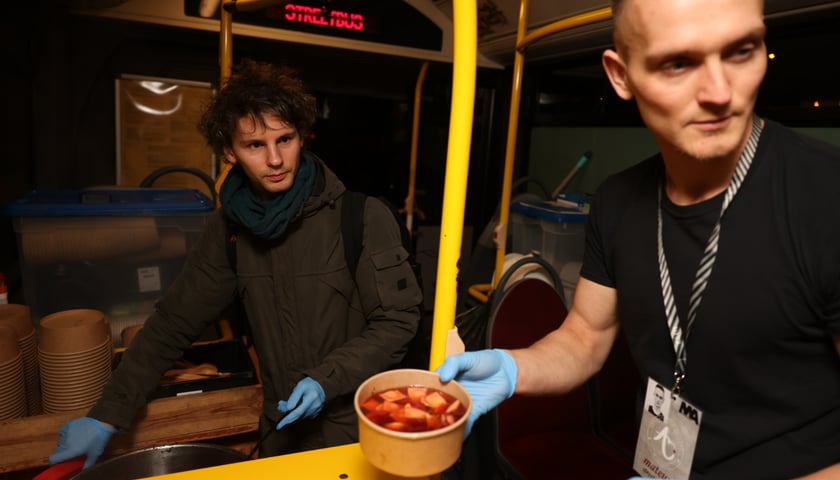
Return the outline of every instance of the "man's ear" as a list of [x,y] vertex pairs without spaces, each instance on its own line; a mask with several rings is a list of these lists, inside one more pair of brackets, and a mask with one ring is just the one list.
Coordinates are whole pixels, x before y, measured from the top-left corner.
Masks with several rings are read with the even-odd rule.
[[237,164],[237,159],[235,155],[232,150],[229,147],[225,147],[223,150],[224,157],[227,162],[233,165]]
[[619,97],[625,100],[629,100],[633,98],[633,93],[631,88],[627,79],[627,70],[625,64],[616,51],[607,49],[603,52],[602,59],[602,65],[615,91]]

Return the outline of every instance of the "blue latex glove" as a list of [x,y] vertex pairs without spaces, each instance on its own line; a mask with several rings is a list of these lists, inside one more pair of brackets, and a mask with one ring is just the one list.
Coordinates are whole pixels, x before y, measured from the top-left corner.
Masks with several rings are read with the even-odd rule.
[[517,380],[517,366],[512,357],[505,351],[498,349],[468,352],[448,357],[442,365],[436,369],[441,381],[446,382],[455,379],[469,392],[472,402],[472,410],[466,422],[465,437],[469,434],[476,420],[482,415],[491,410],[514,394]]
[[314,380],[310,377],[306,377],[298,382],[288,399],[279,401],[277,407],[279,412],[286,414],[276,426],[277,430],[302,418],[314,418],[319,414],[325,402],[325,392],[318,382]]
[[58,431],[59,436],[56,449],[49,457],[49,464],[54,464],[66,461],[79,456],[86,455],[86,460],[82,469],[88,468],[94,464],[103,452],[110,438],[118,430],[90,417],[80,417],[65,422]]

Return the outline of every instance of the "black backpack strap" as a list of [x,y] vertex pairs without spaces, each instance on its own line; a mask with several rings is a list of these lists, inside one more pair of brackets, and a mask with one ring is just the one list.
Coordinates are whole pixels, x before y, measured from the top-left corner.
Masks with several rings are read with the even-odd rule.
[[422,288],[422,278],[419,264],[416,259],[415,239],[409,231],[396,206],[390,202],[384,196],[378,196],[382,202],[391,212],[400,231],[401,241],[403,246],[408,254],[408,260],[418,284]]
[[365,201],[367,196],[364,193],[347,190],[342,197],[341,210],[341,231],[344,245],[345,259],[351,274],[355,280],[357,267],[361,253],[363,237]]
[[[231,326],[236,334],[244,340],[246,348],[250,348],[253,343],[249,323],[241,299],[238,294],[229,308],[227,314],[231,322]],[[232,270],[236,275],[238,266],[237,257],[237,245],[239,226],[231,221],[226,221],[226,233],[225,244],[227,259]]]
[[[342,198],[341,230],[344,241],[345,258],[351,273],[355,277],[357,265],[361,254],[364,223],[364,211],[367,194],[347,190]],[[383,196],[377,197],[392,214],[400,230],[402,244],[408,253],[408,260],[418,284],[422,287],[422,279],[419,264],[416,260],[414,244],[414,240],[402,220],[396,207]]]

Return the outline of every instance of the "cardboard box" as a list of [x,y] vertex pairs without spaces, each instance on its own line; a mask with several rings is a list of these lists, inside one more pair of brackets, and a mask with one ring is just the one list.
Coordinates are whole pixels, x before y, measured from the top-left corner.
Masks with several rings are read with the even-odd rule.
[[198,190],[145,188],[33,191],[24,195],[4,208],[2,214],[12,217],[19,246],[24,299],[29,306],[36,326],[42,317],[54,312],[74,308],[93,308],[105,312],[109,317],[115,346],[121,346],[120,333],[124,327],[142,322],[153,311],[155,303],[182,269],[187,253],[204,228],[207,215],[215,208],[210,199]]

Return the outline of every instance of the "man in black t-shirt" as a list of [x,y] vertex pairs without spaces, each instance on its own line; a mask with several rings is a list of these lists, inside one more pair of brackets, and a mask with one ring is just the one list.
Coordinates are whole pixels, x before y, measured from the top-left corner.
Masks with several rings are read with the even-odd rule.
[[840,151],[755,115],[754,106],[768,65],[762,0],[613,0],[615,50],[605,50],[601,62],[618,96],[635,102],[646,125],[656,139],[661,153],[607,179],[597,190],[589,213],[583,266],[570,311],[560,327],[526,349],[469,352],[448,358],[437,370],[444,382],[455,378],[470,392],[474,406],[467,425],[513,395],[548,395],[569,392],[600,371],[620,330],[626,337],[640,374],[676,394],[674,414],[663,417],[666,425],[643,416],[637,451],[677,462],[656,464],[653,473],[676,471],[672,478],[840,478],[840,362],[835,344],[840,336],[840,197]]

